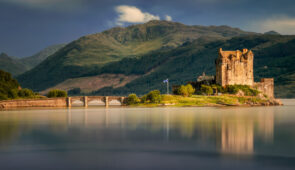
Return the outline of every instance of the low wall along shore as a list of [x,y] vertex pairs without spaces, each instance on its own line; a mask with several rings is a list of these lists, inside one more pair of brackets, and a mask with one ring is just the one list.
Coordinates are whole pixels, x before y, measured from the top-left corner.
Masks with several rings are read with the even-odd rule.
[[125,98],[126,97],[114,96],[74,96],[76,97],[58,98],[54,98],[34,99],[26,99],[14,100],[10,100],[0,101],[0,109],[13,108],[32,107],[71,107],[74,101],[80,101],[82,102],[84,107],[88,107],[88,103],[92,101],[97,100],[101,101],[105,104],[105,108],[109,106],[109,102],[113,100],[118,100],[116,101],[120,102],[122,106]]

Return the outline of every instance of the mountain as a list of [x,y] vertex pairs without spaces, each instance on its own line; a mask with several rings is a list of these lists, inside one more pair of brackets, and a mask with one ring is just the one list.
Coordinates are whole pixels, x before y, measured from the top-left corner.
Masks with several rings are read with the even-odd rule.
[[28,69],[30,69],[38,65],[39,64],[49,56],[53,54],[60,49],[66,45],[67,44],[56,44],[58,45],[53,45],[48,47],[33,55],[28,57],[21,58],[20,60],[23,64],[27,66]]
[[16,58],[15,57],[11,57],[4,53],[1,53],[0,56],[0,69],[11,73],[13,75],[18,75],[26,71],[27,70],[27,66],[25,65],[20,61]]
[[19,58],[8,56],[7,54],[3,53],[0,54],[0,69],[8,72],[15,76],[19,75],[29,70],[34,67],[40,63],[49,56],[53,54],[61,48],[65,46],[65,44],[58,44],[60,45],[55,45],[48,47],[34,55],[29,57]]
[[84,77],[98,72],[109,63],[119,62],[124,59],[140,58],[151,53],[164,51],[176,48],[182,45],[182,44],[194,41],[199,42],[209,42],[219,40],[225,40],[233,37],[240,36],[252,35],[256,33],[245,32],[239,29],[226,26],[188,26],[180,23],[164,21],[151,21],[144,24],[133,25],[125,28],[117,27],[100,33],[84,36],[77,40],[70,43],[49,57],[33,69],[17,77],[22,86],[31,88],[37,91],[41,91],[73,78]]
[[267,31],[269,32],[265,32],[264,34],[273,35],[280,35],[278,32],[274,31]]
[[215,75],[215,60],[218,54],[218,50],[221,46],[225,50],[233,50],[245,48],[252,49],[254,53],[254,70],[255,80],[258,81],[262,78],[275,77],[275,91],[276,97],[295,97],[295,53],[293,50],[295,47],[295,36],[267,35],[252,35],[250,36],[235,37],[227,40],[207,41],[202,41],[196,40],[192,42],[184,43],[183,45],[173,49],[164,49],[159,51],[155,51],[141,57],[131,58],[125,58],[119,61],[109,63],[99,69],[89,73],[80,78],[69,79],[61,83],[54,87],[68,90],[75,88],[80,88],[87,92],[98,89],[92,94],[99,95],[126,95],[130,93],[144,94],[153,89],[159,89],[164,93],[166,86],[161,82],[168,77],[171,85],[176,85],[185,83],[189,81],[193,81],[204,72],[208,74]]
[[118,88],[110,86],[105,87],[98,90],[93,94],[100,95],[124,95],[131,93],[143,94],[153,89],[158,89],[165,93],[165,85],[161,82],[168,77],[171,85],[183,84],[188,81],[193,81],[204,72],[208,74],[215,75],[215,64],[214,62],[218,55],[218,49],[222,47],[225,50],[233,50],[247,48],[253,50],[255,56],[254,59],[254,70],[255,80],[258,81],[264,77],[275,77],[275,93],[276,97],[295,97],[295,51],[293,50],[295,47],[295,36],[267,35],[252,35],[245,37],[237,37],[227,40],[220,40],[212,42],[195,42],[184,44],[183,46],[170,50],[153,53],[137,59],[125,59],[115,63],[111,63],[103,68],[98,72],[93,74],[114,74],[137,75],[141,75],[140,77],[128,83],[123,87]]

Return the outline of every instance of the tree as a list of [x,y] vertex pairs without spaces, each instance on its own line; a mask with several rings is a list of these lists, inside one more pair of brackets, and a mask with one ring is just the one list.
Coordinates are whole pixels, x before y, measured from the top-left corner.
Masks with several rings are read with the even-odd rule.
[[186,86],[188,94],[188,96],[193,96],[191,95],[195,93],[195,89],[193,88],[191,84],[187,84]]
[[137,96],[136,94],[129,94],[129,95],[126,102],[127,104],[128,105],[137,104],[141,101],[140,100]]
[[161,101],[161,95],[159,90],[155,90],[150,92],[147,94],[147,100],[151,101],[149,102],[152,103],[160,103]]
[[54,90],[50,90],[47,95],[48,98],[61,97],[67,97],[67,92],[62,90],[56,89],[52,89]]
[[182,85],[180,86],[177,92],[178,94],[183,96],[186,97],[192,96],[193,93],[194,95],[195,90],[192,86],[191,84],[187,84],[186,86]]
[[26,89],[22,89],[18,91],[18,96],[22,98],[31,98],[35,96],[34,92],[32,90],[28,89],[24,88]]
[[205,85],[201,85],[201,92],[204,94],[208,95],[212,95],[213,94],[213,90],[211,86]]

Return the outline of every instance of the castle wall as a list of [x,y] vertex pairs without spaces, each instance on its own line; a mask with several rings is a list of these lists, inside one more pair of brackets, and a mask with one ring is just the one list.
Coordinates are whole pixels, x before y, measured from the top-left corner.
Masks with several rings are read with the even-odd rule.
[[266,95],[270,98],[274,98],[274,79],[272,78],[263,78],[262,77],[261,82],[256,82],[254,85],[255,88],[258,88],[256,89],[262,92],[262,93]]
[[220,49],[218,58],[216,61],[216,83],[222,85],[222,86],[239,84],[242,85],[247,85],[251,86],[254,84],[253,67],[253,56],[254,58],[252,51],[249,51],[245,48],[242,52],[238,50],[236,51],[222,51],[222,49]]

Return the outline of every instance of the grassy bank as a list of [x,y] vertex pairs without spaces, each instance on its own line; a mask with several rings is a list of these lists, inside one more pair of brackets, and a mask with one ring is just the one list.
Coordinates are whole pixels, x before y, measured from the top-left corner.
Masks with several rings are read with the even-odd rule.
[[162,99],[160,103],[159,104],[143,103],[135,104],[130,106],[140,106],[153,107],[161,105],[171,106],[175,106],[179,107],[184,106],[233,106],[252,105],[266,105],[265,103],[269,102],[269,100],[267,99],[262,99],[258,97],[254,97],[246,96],[242,97],[231,95],[212,96],[194,95],[190,97],[185,97],[178,95],[162,95]]

